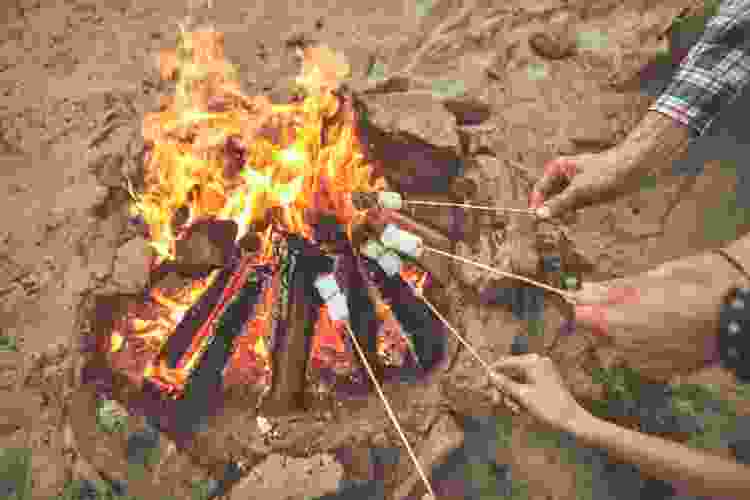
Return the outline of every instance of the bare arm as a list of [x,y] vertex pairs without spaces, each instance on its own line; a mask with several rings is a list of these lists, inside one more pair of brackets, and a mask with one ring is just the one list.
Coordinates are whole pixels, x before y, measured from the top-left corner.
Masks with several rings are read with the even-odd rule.
[[750,467],[738,463],[734,461],[697,450],[657,437],[633,431],[595,417],[591,415],[587,415],[571,425],[571,431],[586,444],[606,449],[620,458],[636,465],[647,474],[664,480],[684,482],[690,489],[690,493],[694,495],[727,496],[746,499],[750,488]]
[[632,165],[644,174],[651,171],[671,169],[672,161],[680,157],[686,151],[690,138],[690,129],[685,125],[667,115],[657,111],[649,111],[639,123],[616,148],[619,152],[618,157],[622,159],[624,165]]

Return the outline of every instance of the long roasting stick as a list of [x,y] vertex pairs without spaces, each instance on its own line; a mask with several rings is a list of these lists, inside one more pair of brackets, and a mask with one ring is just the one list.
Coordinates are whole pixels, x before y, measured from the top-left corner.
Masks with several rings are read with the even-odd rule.
[[360,345],[348,323],[345,324],[346,329],[367,371],[369,376],[375,387],[385,407],[387,413],[405,446],[418,472],[428,491],[431,500],[436,500],[436,496],[432,487],[420,463],[406,437],[393,411],[387,398],[383,392],[381,387]]
[[[469,352],[482,366],[486,371],[490,377],[503,377],[493,370],[489,363],[484,360],[468,341],[465,340],[458,332],[437,309],[421,292],[416,293],[432,312],[457,339],[462,344],[466,347]],[[506,399],[505,403],[515,414],[519,409],[518,404],[511,400]]]
[[489,363],[484,360],[468,341],[463,338],[459,333],[437,309],[422,293],[418,293],[419,298],[425,303],[432,312],[449,330],[457,339],[461,343],[466,347],[470,354],[486,369],[488,373],[492,374],[493,371]]
[[491,211],[521,213],[533,216],[536,216],[536,212],[531,209],[521,209],[505,207],[497,207],[476,205],[460,203],[431,201],[413,200],[403,200],[404,205],[444,206],[445,207],[456,207]]
[[457,260],[464,263],[478,267],[492,273],[522,281],[556,294],[560,296],[569,303],[575,305],[577,302],[575,296],[565,291],[531,279],[510,272],[502,271],[468,259],[430,247],[425,246],[424,249],[431,252]]

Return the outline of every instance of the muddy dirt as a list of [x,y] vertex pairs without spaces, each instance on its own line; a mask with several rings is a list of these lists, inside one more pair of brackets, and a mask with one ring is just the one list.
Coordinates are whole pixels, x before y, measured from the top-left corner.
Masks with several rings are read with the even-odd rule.
[[[543,1],[527,2],[437,1],[426,15],[414,2],[298,2],[262,2],[255,7],[218,0],[192,9],[183,1],[141,2],[17,1],[5,9],[0,30],[0,190],[0,334],[16,341],[17,352],[0,353],[0,447],[32,447],[35,499],[55,498],[70,479],[126,479],[126,432],[104,433],[96,426],[94,393],[81,386],[81,343],[91,327],[93,297],[139,293],[148,279],[148,247],[128,219],[124,175],[136,179],[143,151],[141,125],[144,113],[159,108],[158,49],[174,47],[178,24],[189,14],[210,22],[226,35],[226,54],[240,69],[245,93],[285,98],[298,69],[288,42],[304,37],[326,43],[348,55],[354,71],[352,86],[372,112],[382,157],[396,184],[407,196],[521,208],[545,161],[558,154],[600,150],[622,139],[653,100],[631,84],[665,41],[664,32],[690,1],[639,2]],[[537,273],[536,245],[563,254],[565,264],[587,281],[627,275],[726,243],[703,232],[705,210],[721,201],[737,179],[709,160],[702,176],[658,179],[656,186],[605,207],[583,211],[562,232],[518,217],[423,208],[411,214],[458,240],[456,253],[507,270],[512,251],[529,257],[520,267],[528,274]],[[368,466],[343,458],[340,450],[398,446],[398,438],[376,396],[362,402],[343,402],[331,411],[269,417],[272,437],[263,432],[253,411],[231,408],[201,424],[192,443],[178,449],[164,436],[159,443],[159,460],[143,479],[129,481],[129,492],[143,498],[190,498],[193,480],[221,477],[229,463],[239,463],[238,479],[226,498],[306,498],[332,492],[342,480],[369,478]],[[459,416],[495,413],[481,367],[451,339],[451,360],[430,379],[417,385],[390,385],[385,392],[424,464],[437,465],[464,440]],[[528,327],[505,307],[489,305],[481,297],[499,283],[473,269],[443,261],[437,265],[449,268],[444,313],[488,361],[508,353],[514,336]],[[574,499],[572,470],[520,443],[528,423],[519,422],[518,444],[498,452],[497,462],[510,463],[530,484],[530,498]],[[563,373],[578,397],[597,398],[596,389],[584,373],[581,340],[570,336],[555,348]],[[386,495],[402,498],[423,490],[405,453],[387,469]],[[559,324],[570,314],[560,302],[547,297],[544,335],[530,338],[530,349],[540,353],[552,344]],[[605,46],[576,48],[570,40],[596,30],[608,34]],[[447,172],[472,179],[477,189],[470,194],[452,189]],[[695,376],[725,382],[727,374],[715,369]],[[129,431],[143,424],[143,416],[128,416]],[[367,79],[377,62],[385,80]]]

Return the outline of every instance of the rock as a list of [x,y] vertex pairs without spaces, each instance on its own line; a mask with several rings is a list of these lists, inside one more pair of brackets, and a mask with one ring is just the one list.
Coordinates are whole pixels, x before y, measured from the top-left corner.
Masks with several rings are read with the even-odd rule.
[[[497,267],[498,263],[494,259],[496,253],[493,249],[493,245],[491,232],[485,232],[480,234],[478,244],[473,248],[463,241],[457,241],[455,251],[458,256],[493,267]],[[458,278],[465,285],[475,289],[479,289],[488,277],[487,271],[476,266],[460,262],[456,262],[455,267],[455,271]]]
[[552,28],[551,30],[538,32],[532,34],[529,39],[529,45],[540,56],[550,59],[561,59],[575,54],[576,42],[568,30],[561,28]]
[[507,225],[506,240],[500,250],[501,253],[505,253],[510,258],[510,271],[529,277],[536,276],[541,271],[541,257],[536,246],[535,232],[525,226],[535,223],[530,217],[522,214],[513,214],[511,217],[511,224]]
[[357,482],[366,481],[374,479],[374,466],[372,452],[368,446],[362,445],[355,445],[336,452],[338,462],[342,464],[344,475],[349,482]]
[[394,134],[408,134],[434,146],[460,153],[460,142],[456,128],[456,117],[446,109],[441,102],[430,94],[418,92],[405,92],[396,94],[376,95],[367,95],[363,97],[363,101],[366,105],[369,113],[368,118],[373,125],[387,132]]
[[519,334],[514,337],[511,347],[511,355],[521,355],[529,353],[529,339],[527,335]]
[[107,187],[114,188],[121,187],[123,181],[122,172],[122,168],[124,160],[124,155],[120,153],[106,154],[99,157],[90,163],[90,168],[96,175],[100,184]]
[[314,455],[308,458],[294,458],[273,454],[268,457],[265,461],[254,467],[253,472],[232,489],[230,499],[235,500],[245,500],[249,498],[264,498],[278,496],[278,491],[284,491],[284,498],[294,498],[298,497],[314,498],[337,490],[343,475],[342,466],[329,454]]
[[58,214],[62,214],[68,210],[76,212],[87,212],[102,204],[108,196],[109,192],[108,188],[99,184],[99,182],[94,175],[87,175],[83,182],[74,184],[60,191],[53,203]]
[[135,464],[146,464],[149,457],[150,452],[158,447],[160,437],[159,430],[147,424],[140,429],[132,433],[128,438],[126,448],[127,457],[129,462]]
[[458,128],[458,132],[461,138],[464,149],[464,155],[468,156],[487,155],[493,156],[493,142],[497,133],[497,127],[493,125],[484,125],[463,125]]
[[190,227],[187,237],[176,242],[175,264],[179,273],[186,275],[198,275],[206,273],[215,268],[222,267],[226,262],[228,256],[232,250],[234,241],[237,235],[238,227],[234,221],[209,220],[197,222]]
[[[429,471],[446,460],[451,452],[462,445],[464,441],[464,432],[452,417],[444,414],[434,425],[428,437],[419,447],[416,454],[425,471]],[[419,475],[414,471],[405,481],[401,482],[394,493],[393,498],[399,500],[411,497],[421,497],[424,486]],[[413,471],[413,465],[409,464],[409,469]]]
[[40,403],[28,393],[13,393],[5,392],[0,394],[3,402],[0,405],[0,435],[8,434],[16,430],[25,426],[39,415],[40,411]]
[[152,252],[148,242],[139,236],[122,245],[117,251],[113,274],[112,275],[112,282],[124,293],[137,293],[144,288],[148,281]]
[[489,119],[492,114],[492,109],[491,105],[478,98],[470,96],[462,96],[464,97],[448,98],[443,101],[444,107],[455,116],[457,125],[477,125]]

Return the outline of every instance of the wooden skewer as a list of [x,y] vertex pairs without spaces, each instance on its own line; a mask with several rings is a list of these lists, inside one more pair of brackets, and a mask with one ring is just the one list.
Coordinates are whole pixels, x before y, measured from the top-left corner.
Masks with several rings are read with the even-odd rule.
[[346,330],[357,352],[367,371],[369,376],[379,395],[388,415],[396,429],[407,450],[408,453],[416,468],[419,475],[426,487],[431,500],[436,500],[436,496],[432,487],[420,463],[406,437],[391,406],[380,385],[356,337],[350,327],[348,323],[345,323]]
[[513,273],[502,271],[468,259],[433,248],[425,246],[424,249],[431,252],[454,259],[467,264],[475,266],[495,274],[525,282],[532,285],[556,294],[560,296],[570,304],[576,304],[577,300],[574,295],[563,290]]
[[422,293],[418,293],[419,298],[425,303],[432,312],[457,339],[461,343],[466,347],[470,354],[486,369],[488,373],[492,374],[493,371],[489,363],[484,360],[468,341],[465,340],[458,332],[437,309]]
[[536,216],[536,212],[531,209],[522,209],[503,207],[484,206],[460,203],[430,201],[412,200],[403,200],[404,205],[444,206],[447,207],[456,207],[474,209],[491,211],[521,213],[533,216]]
[[[448,321],[426,297],[422,293],[418,292],[416,293],[432,312],[457,339],[482,366],[486,371],[491,379],[495,377],[503,377],[503,375],[496,372],[492,368],[479,354],[468,341],[466,341]],[[517,403],[506,396],[504,400],[505,404],[510,408],[513,413],[518,413],[520,409]]]

